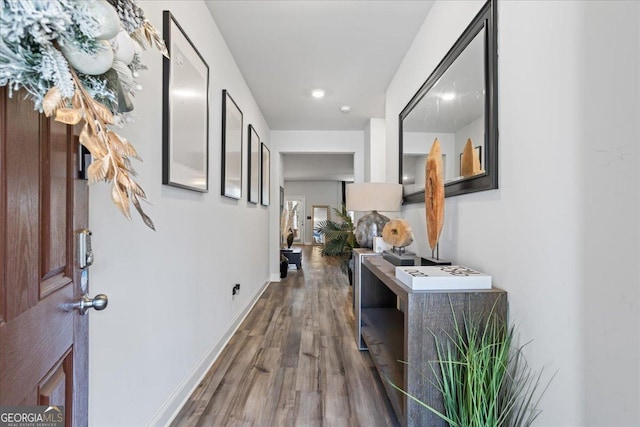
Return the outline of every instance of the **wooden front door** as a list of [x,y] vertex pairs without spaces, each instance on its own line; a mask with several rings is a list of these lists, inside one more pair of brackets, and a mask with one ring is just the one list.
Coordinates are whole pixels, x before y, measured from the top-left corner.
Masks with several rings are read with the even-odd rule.
[[69,310],[68,304],[79,300],[82,294],[76,242],[76,232],[87,227],[88,194],[86,181],[77,179],[78,144],[72,128],[49,119],[33,110],[33,103],[23,99],[25,94],[21,91],[8,98],[6,88],[0,88],[0,406],[29,405],[64,405],[66,426],[87,426],[87,377],[88,321],[76,310]]

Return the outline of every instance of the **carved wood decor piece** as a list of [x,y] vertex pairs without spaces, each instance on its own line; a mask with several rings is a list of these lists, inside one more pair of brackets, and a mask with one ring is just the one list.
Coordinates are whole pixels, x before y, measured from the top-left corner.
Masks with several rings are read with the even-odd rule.
[[433,252],[438,242],[443,225],[444,219],[444,203],[445,196],[442,159],[440,144],[438,139],[436,138],[430,150],[427,160],[425,171],[425,202],[428,242]]
[[407,221],[399,218],[397,218],[389,221],[384,227],[382,233],[382,237],[384,242],[395,247],[404,247],[409,245],[414,241],[411,227]]
[[480,167],[480,162],[479,157],[475,154],[472,139],[468,138],[462,153],[461,168],[461,176],[468,177],[477,175],[481,172]]

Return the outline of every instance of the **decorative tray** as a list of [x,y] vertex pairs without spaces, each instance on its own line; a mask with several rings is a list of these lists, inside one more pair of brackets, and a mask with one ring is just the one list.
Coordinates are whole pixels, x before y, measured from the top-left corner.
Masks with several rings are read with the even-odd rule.
[[491,289],[492,285],[492,277],[467,267],[456,265],[448,265],[446,266],[406,266],[396,267],[395,272],[396,278],[414,290],[459,290],[482,289]]

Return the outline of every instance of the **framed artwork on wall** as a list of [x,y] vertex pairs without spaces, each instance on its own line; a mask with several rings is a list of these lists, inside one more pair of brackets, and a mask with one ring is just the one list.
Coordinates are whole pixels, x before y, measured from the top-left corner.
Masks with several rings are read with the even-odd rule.
[[170,57],[163,57],[163,164],[162,179],[163,184],[201,192],[208,192],[208,145],[209,123],[208,117],[209,67],[170,11],[163,11],[163,34]]
[[221,159],[222,163],[221,172],[221,195],[238,200],[242,197],[242,151],[243,115],[240,109],[227,91],[223,89],[222,102],[222,154]]
[[248,127],[248,201],[255,204],[258,204],[260,200],[260,191],[261,193],[260,185],[261,149],[259,137],[254,127],[250,124]]
[[262,142],[261,147],[261,204],[264,206],[269,206],[270,202],[270,152],[266,145]]

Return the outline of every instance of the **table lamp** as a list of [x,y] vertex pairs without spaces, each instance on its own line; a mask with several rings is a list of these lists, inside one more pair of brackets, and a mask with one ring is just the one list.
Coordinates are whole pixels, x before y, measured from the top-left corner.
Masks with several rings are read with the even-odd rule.
[[373,248],[373,238],[381,236],[384,225],[391,219],[381,214],[377,211],[390,212],[401,211],[402,197],[402,185],[393,183],[354,183],[346,186],[346,207],[347,211],[370,212],[358,220],[356,227],[355,234],[356,240],[361,247]]

